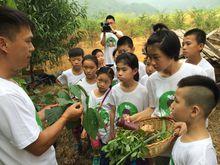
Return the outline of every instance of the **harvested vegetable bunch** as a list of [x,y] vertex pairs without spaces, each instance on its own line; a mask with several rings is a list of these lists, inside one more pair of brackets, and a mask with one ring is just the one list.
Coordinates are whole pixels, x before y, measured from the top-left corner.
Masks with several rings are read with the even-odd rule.
[[[147,155],[148,151],[147,145],[150,144],[160,141],[169,137],[173,133],[166,130],[166,122],[164,119],[163,121],[161,130],[153,130],[152,126],[148,125],[149,126],[143,126],[139,129],[134,129],[132,128],[136,128],[136,126],[131,128],[133,129],[132,130],[128,130],[120,128],[118,129],[116,138],[108,143],[108,144],[101,149],[108,154],[105,156],[111,159],[110,164],[117,164],[117,165],[126,163],[124,162],[127,161],[131,161],[140,158],[144,159]],[[144,131],[143,128],[147,130]],[[127,128],[127,125],[124,127]]]

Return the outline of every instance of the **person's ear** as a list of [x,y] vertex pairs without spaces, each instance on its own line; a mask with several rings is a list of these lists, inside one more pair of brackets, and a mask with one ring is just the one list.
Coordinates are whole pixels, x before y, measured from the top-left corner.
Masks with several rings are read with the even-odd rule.
[[7,53],[7,42],[6,38],[5,38],[1,36],[0,37],[0,51],[4,53]]
[[135,50],[135,47],[133,45],[132,52],[133,54]]
[[200,51],[202,51],[205,45],[206,44],[200,43],[199,45]]
[[137,70],[139,69],[135,68],[131,71],[133,71],[133,75],[137,75],[135,74],[139,71]]
[[201,111],[201,108],[197,105],[195,105],[191,107],[191,117],[194,118],[200,115]]

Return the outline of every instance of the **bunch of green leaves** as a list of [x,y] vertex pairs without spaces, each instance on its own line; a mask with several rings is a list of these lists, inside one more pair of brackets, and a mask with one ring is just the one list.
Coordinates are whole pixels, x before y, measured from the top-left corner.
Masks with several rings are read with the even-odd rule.
[[[149,136],[145,135],[145,132],[141,130],[135,131],[127,130],[123,129],[119,129],[117,136],[115,139],[110,141],[107,145],[102,148],[103,151],[107,153],[106,157],[110,158],[110,164],[115,164],[125,157],[125,156],[136,148],[136,146],[140,146],[138,149],[133,152],[132,153],[130,156],[130,160],[134,160],[138,158],[144,158],[146,155],[148,150],[147,149],[145,143],[144,145],[144,140]],[[126,160],[125,160],[121,163],[123,164]]]
[[144,159],[146,156],[148,152],[147,144],[151,144],[157,141],[163,140],[172,134],[172,132],[169,132],[166,128],[166,121],[162,119],[162,127],[160,131],[156,131],[152,133],[144,132],[143,130],[139,130],[133,131],[135,130],[129,130],[119,129],[116,138],[108,143],[107,145],[102,148],[103,151],[107,153],[107,157],[111,159],[110,164],[117,164],[117,165],[126,163],[124,161],[135,160],[139,158],[140,158]]

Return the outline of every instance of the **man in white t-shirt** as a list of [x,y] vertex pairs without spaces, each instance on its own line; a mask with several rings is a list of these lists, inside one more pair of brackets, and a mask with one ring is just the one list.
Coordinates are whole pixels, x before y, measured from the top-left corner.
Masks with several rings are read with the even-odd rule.
[[55,151],[52,145],[53,145],[61,131],[69,120],[79,118],[83,110],[81,104],[77,103],[67,108],[63,115],[54,124],[43,130],[41,121],[45,120],[44,111],[52,106],[47,107],[42,110],[37,112],[31,100],[24,90],[15,82],[11,79],[22,69],[28,66],[30,60],[31,54],[34,50],[34,47],[32,43],[33,34],[32,33],[33,24],[32,23],[25,14],[19,11],[4,7],[0,7],[0,82],[0,112],[1,116],[0,125],[0,164],[7,164],[14,165],[12,164],[53,165],[57,164],[55,155]]
[[110,64],[110,65],[114,64],[113,55],[112,57],[113,52],[116,48],[117,46],[117,42],[119,38],[123,36],[123,33],[121,31],[117,30],[115,30],[115,19],[112,15],[108,15],[106,18],[106,22],[103,24],[102,25],[103,29],[102,30],[101,36],[101,40],[100,42],[103,47],[104,45],[104,55],[105,61],[107,65]]
[[213,78],[211,79],[215,80],[215,73],[214,68],[207,60],[203,58],[200,54],[205,45],[206,41],[206,34],[203,30],[196,28],[195,28],[186,32],[184,35],[182,46],[182,50],[183,54],[187,59],[186,58],[186,62],[196,65],[197,65],[204,69],[204,71],[206,71],[208,77]]
[[187,126],[187,131],[181,136],[177,139],[172,150],[170,165],[217,165],[216,153],[212,143],[212,140],[208,131],[206,128],[206,120],[209,115],[216,106],[219,100],[219,90],[215,82],[210,78],[203,76],[196,75],[184,78],[178,83],[178,87],[175,94],[174,101],[171,105],[172,110],[171,117],[173,117],[175,121],[185,122]]

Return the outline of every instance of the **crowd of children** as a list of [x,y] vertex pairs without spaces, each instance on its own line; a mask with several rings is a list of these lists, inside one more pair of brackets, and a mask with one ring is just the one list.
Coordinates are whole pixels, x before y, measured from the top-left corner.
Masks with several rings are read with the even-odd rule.
[[[107,29],[103,27],[100,43],[104,46],[104,55],[102,50],[96,49],[86,56],[82,48],[73,48],[69,50],[69,60],[73,67],[65,71],[57,78],[57,84],[69,86],[76,84],[85,89],[81,97],[81,102],[77,102],[69,106],[53,124],[44,129],[41,122],[46,122],[45,111],[58,105],[57,104],[49,105],[37,112],[31,99],[27,94],[13,79],[15,75],[29,64],[31,54],[35,49],[32,43],[34,25],[26,15],[18,10],[0,6],[0,106],[1,119],[0,124],[0,164],[57,164],[55,153],[53,145],[68,122],[79,120],[87,117],[88,111],[100,115],[98,123],[103,120],[103,127],[98,129],[94,136],[87,134],[80,122],[72,131],[77,143],[76,147],[80,155],[92,150],[93,156],[92,165],[109,165],[109,160],[105,152],[100,149],[115,138],[116,122],[123,117],[124,122],[136,122],[153,117],[169,117],[175,121],[174,130],[176,137],[169,150],[152,159],[126,161],[126,164],[175,165],[217,165],[216,153],[209,133],[207,129],[207,123],[210,113],[215,110],[219,100],[219,90],[216,84],[214,68],[200,54],[206,43],[206,35],[204,31],[197,28],[187,31],[184,36],[182,46],[182,53],[186,60],[179,60],[181,45],[178,36],[165,25],[161,23],[153,25],[152,33],[147,40],[144,48],[146,56],[145,63],[140,62],[134,53],[135,49],[132,39],[115,29],[115,18],[110,15],[106,17]],[[83,151],[86,140],[88,148]]]
[[[94,108],[99,112],[105,123],[105,128],[99,129],[96,139],[89,139],[92,148],[94,153],[93,160],[93,164],[108,164],[108,161],[100,150],[103,145],[107,144],[109,140],[114,139],[115,135],[115,123],[120,117],[130,122],[135,122],[152,117],[159,117],[170,116],[177,122],[186,123],[187,129],[184,134],[179,135],[174,145],[171,153],[165,153],[160,156],[155,158],[153,162],[157,165],[167,164],[184,165],[216,165],[217,163],[215,150],[213,146],[211,138],[205,126],[205,122],[211,112],[216,106],[218,102],[219,93],[215,81],[215,74],[214,69],[210,63],[201,56],[201,52],[205,45],[206,39],[206,35],[204,31],[196,28],[188,31],[184,34],[182,46],[182,53],[186,60],[179,60],[181,48],[181,44],[177,35],[172,31],[168,29],[166,25],[160,23],[153,26],[153,31],[147,40],[144,48],[146,56],[144,63],[139,61],[137,57],[134,53],[135,49],[132,39],[127,36],[120,37],[117,42],[117,47],[113,52],[112,56],[114,60],[114,65],[106,65],[103,51],[99,49],[94,49],[90,55],[84,55],[82,48],[72,48],[69,52],[69,60],[73,67],[65,71],[57,78],[57,82],[61,85],[78,84],[82,86],[89,95],[89,107]],[[81,137],[88,137],[84,129]],[[99,148],[93,146],[93,143],[99,144]],[[78,139],[79,144],[81,139]]]

